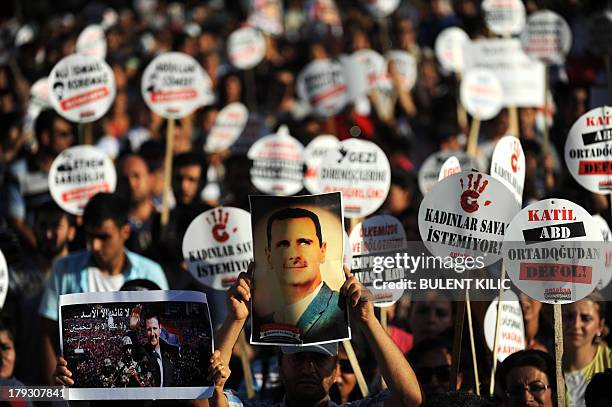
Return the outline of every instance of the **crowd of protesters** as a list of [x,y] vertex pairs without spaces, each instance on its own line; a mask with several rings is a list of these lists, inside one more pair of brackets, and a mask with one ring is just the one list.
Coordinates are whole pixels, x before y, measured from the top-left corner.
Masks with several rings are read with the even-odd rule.
[[[402,0],[396,11],[382,22],[369,15],[362,1],[336,0],[339,25],[311,19],[311,0],[288,0],[284,3],[284,32],[278,36],[266,35],[265,59],[248,73],[232,67],[226,54],[226,38],[245,23],[249,12],[247,1],[184,1],[142,0],[33,2],[4,4],[0,24],[0,248],[8,263],[10,283],[0,325],[1,383],[53,384],[59,345],[57,328],[57,295],[67,288],[50,278],[55,268],[86,268],[92,260],[104,272],[122,276],[115,289],[134,279],[149,279],[162,288],[205,290],[214,298],[226,297],[200,285],[187,270],[180,246],[189,223],[204,210],[220,205],[249,209],[248,195],[258,193],[249,180],[248,144],[238,143],[226,151],[209,154],[202,149],[218,112],[230,102],[243,102],[249,109],[250,140],[272,133],[282,124],[304,145],[320,134],[332,134],[341,140],[356,137],[375,142],[385,151],[392,168],[391,189],[379,212],[393,215],[403,223],[408,240],[420,240],[416,215],[422,198],[416,178],[422,162],[434,151],[465,149],[468,124],[457,115],[458,83],[456,76],[443,70],[432,52],[436,36],[446,27],[460,26],[472,39],[494,37],[487,29],[478,0]],[[528,405],[555,406],[557,392],[565,391],[568,406],[611,406],[612,351],[607,347],[609,314],[603,290],[563,309],[565,390],[557,387],[554,360],[553,308],[521,294],[527,350],[511,355],[497,368],[497,388],[493,400],[484,400],[471,393],[488,394],[492,357],[485,344],[483,318],[488,303],[473,303],[480,389],[476,388],[468,341],[464,340],[456,388],[450,389],[453,331],[457,305],[438,292],[430,292],[425,301],[412,302],[407,294],[388,311],[390,337],[409,363],[405,379],[415,377],[426,406]],[[64,150],[82,142],[82,127],[67,121],[52,110],[44,110],[33,122],[28,115],[29,89],[36,80],[46,76],[60,59],[74,52],[76,39],[83,28],[94,22],[106,27],[107,61],[115,75],[116,97],[110,111],[93,125],[93,141],[115,161],[119,183],[115,194],[102,194],[91,200],[81,220],[62,211],[51,199],[47,177],[53,160]],[[519,136],[527,160],[523,205],[549,197],[567,198],[612,223],[609,197],[587,192],[571,178],[563,161],[563,148],[570,126],[589,109],[589,89],[607,86],[604,59],[589,52],[584,24],[590,16],[602,12],[605,2],[524,0],[527,13],[548,7],[567,19],[574,41],[565,65],[551,70],[550,86],[554,108],[550,130],[551,150],[544,149],[544,109],[518,108]],[[309,112],[297,95],[296,82],[300,70],[311,61],[371,48],[383,54],[388,48],[405,50],[417,59],[418,77],[412,91],[401,91],[390,116],[379,113],[375,99],[349,104],[334,117],[322,119]],[[147,109],[139,90],[144,69],[157,54],[170,51],[183,52],[197,59],[210,78],[217,101],[180,120],[174,126],[174,153],[170,222],[161,227],[166,121]],[[265,347],[247,347],[258,400],[296,403],[287,370],[297,357]],[[379,328],[364,320],[362,330],[354,330],[353,345],[371,393],[382,390],[381,376],[392,390],[406,390],[399,403],[417,405],[422,397],[393,375],[380,348],[393,351],[370,336]],[[338,404],[363,398],[343,346],[317,363],[334,362],[326,392]],[[487,172],[493,144],[511,129],[509,110],[503,109],[496,117],[481,124],[479,158],[481,170]],[[215,354],[214,363],[220,388],[244,390],[242,367],[231,346]],[[228,313],[223,300],[210,304],[217,327]],[[103,231],[110,237],[103,243],[99,236]],[[364,312],[365,306],[353,305],[354,310]],[[109,351],[111,361],[120,356]],[[189,354],[184,363],[194,363]],[[371,406],[383,401],[371,399]]]

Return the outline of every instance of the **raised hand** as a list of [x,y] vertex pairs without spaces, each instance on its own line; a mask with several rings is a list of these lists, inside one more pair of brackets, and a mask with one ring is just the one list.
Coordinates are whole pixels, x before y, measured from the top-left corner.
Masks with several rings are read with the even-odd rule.
[[140,320],[140,316],[142,309],[142,305],[138,304],[132,311],[130,315],[129,324],[129,329],[134,330],[138,328]]
[[71,371],[67,367],[67,362],[61,355],[58,359],[55,372],[54,371],[55,380],[56,384],[61,385],[70,386],[74,384],[74,380],[71,379],[72,375]]
[[254,263],[250,263],[247,273],[242,273],[239,275],[237,280],[228,291],[227,302],[230,315],[237,321],[242,321],[247,319],[249,315],[249,303],[251,299],[252,276],[254,268]]

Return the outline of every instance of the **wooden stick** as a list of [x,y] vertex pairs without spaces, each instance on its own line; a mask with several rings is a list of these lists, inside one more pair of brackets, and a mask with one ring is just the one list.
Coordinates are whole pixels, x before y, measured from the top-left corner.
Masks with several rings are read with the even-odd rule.
[[355,353],[351,343],[349,340],[342,341],[342,342],[342,343],[350,362],[354,372],[356,376],[357,382],[363,397],[368,397],[369,393],[366,381],[361,370]]
[[557,406],[565,406],[565,385],[562,366],[563,346],[562,317],[561,304],[553,304],[554,314],[554,325],[555,347],[556,376],[557,390]]
[[543,143],[543,151],[545,158],[549,151],[549,140],[548,117],[548,107],[549,73],[549,65],[545,63],[544,76],[544,121],[543,134],[544,138]]
[[508,108],[510,123],[509,132],[515,136],[516,137],[520,137],[520,134],[518,118],[518,110],[516,106],[508,106]]
[[84,135],[83,138],[83,143],[89,145],[93,144],[93,124],[94,123],[90,122],[88,123],[84,123],[83,126]]
[[475,384],[475,390],[477,395],[480,396],[480,385],[478,372],[477,361],[474,339],[474,335],[472,318],[471,309],[471,305],[469,293],[469,290],[466,290],[465,297],[466,313],[467,311],[469,336],[471,349],[473,368]]
[[254,386],[252,373],[250,368],[250,364],[247,353],[247,343],[245,335],[244,330],[240,332],[238,340],[238,344],[240,352],[240,356],[246,388],[247,396],[250,399],[254,398],[255,396]]
[[[381,307],[380,310],[380,322],[383,329],[387,332],[388,324],[387,314],[386,309],[385,307]],[[381,374],[381,389],[384,390],[388,388],[384,379]]]
[[457,386],[461,356],[462,336],[465,312],[465,301],[459,301],[457,307],[457,314],[455,320],[453,348],[450,384],[450,391],[457,391]]
[[494,339],[493,352],[493,364],[491,372],[489,393],[492,398],[494,394],[495,380],[495,374],[497,365],[499,340],[499,328],[501,319],[502,309],[502,299],[504,291],[504,287],[503,282],[505,278],[505,267],[502,261],[502,265],[500,281],[501,282],[498,300],[497,310]]
[[476,157],[477,154],[478,138],[480,127],[480,119],[474,117],[471,126],[467,146],[466,153],[471,157]]
[[174,129],[175,125],[174,119],[168,119],[166,139],[166,150],[164,164],[164,183],[161,218],[161,225],[164,226],[168,224],[169,220],[169,196],[171,185],[172,170],[173,150]]

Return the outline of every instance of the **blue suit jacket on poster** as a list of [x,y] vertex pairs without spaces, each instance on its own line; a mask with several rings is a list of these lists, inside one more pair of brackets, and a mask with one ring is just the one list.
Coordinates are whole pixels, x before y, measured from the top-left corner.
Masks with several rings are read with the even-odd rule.
[[[341,301],[339,292],[331,290],[329,286],[324,282],[319,292],[311,302],[298,320],[297,327],[301,329],[302,334],[300,336],[301,342],[309,343],[329,341],[348,337],[348,326],[346,308]],[[261,318],[254,318],[254,329],[253,336],[256,341],[260,341],[259,337],[261,325],[274,322],[273,313]]]

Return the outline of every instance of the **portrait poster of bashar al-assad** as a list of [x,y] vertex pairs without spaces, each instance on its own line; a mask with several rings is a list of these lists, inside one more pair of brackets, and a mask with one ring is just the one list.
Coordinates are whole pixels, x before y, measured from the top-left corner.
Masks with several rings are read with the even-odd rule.
[[345,278],[342,259],[343,251],[343,225],[341,193],[326,194],[294,197],[250,196],[255,265],[254,276],[254,287],[251,317],[252,321],[251,344],[284,344],[307,345],[350,339],[350,332],[346,302],[339,292]]
[[206,295],[200,292],[186,291],[123,291],[115,292],[72,294],[60,296],[60,341],[62,353],[67,362],[75,384],[68,389],[68,398],[72,400],[125,399],[190,399],[211,397],[212,393],[212,383],[206,380],[209,362],[213,349],[212,328]]

